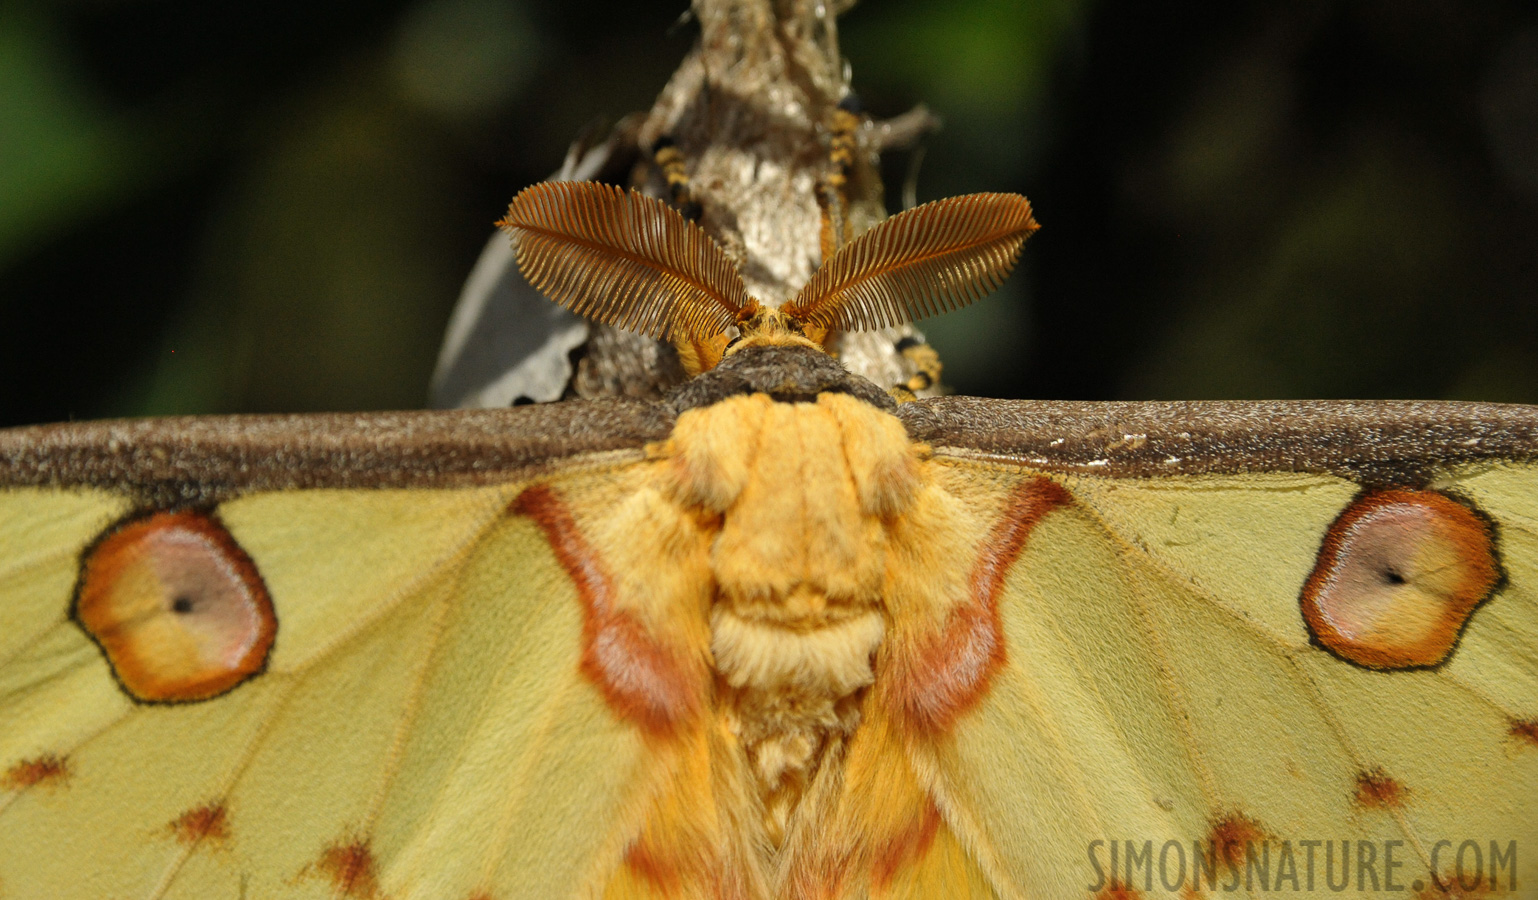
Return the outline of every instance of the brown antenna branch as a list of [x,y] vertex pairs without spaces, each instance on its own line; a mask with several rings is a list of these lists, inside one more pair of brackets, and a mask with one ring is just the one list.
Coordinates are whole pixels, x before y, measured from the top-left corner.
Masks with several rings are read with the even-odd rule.
[[925,204],[892,217],[866,232],[830,258],[782,311],[800,321],[835,330],[860,331],[893,326],[960,308],[996,290],[1013,268],[1025,239],[1038,227],[1027,199],[1017,194],[984,193],[956,197]]
[[733,260],[700,229],[662,201],[612,186],[588,182],[545,182],[525,189],[514,198],[504,219],[498,223],[514,237],[518,267],[528,282],[560,305],[594,320],[654,337],[671,340],[714,337],[732,326],[749,299]]

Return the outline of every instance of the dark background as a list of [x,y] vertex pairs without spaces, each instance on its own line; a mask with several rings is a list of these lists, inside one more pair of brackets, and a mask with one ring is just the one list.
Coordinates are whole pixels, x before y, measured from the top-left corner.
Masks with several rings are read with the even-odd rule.
[[[1036,398],[1425,397],[1538,402],[1538,14],[1529,0],[1285,0],[1215,3],[1132,0],[868,0],[842,19],[842,42],[867,108],[886,116],[924,100],[947,122],[929,142],[917,186],[920,200],[985,189],[1028,193],[1043,225],[1008,288],[966,312],[923,324],[948,361],[947,378],[963,393]],[[646,108],[694,38],[681,0],[565,3],[504,0],[271,0],[253,5],[182,0],[0,0],[0,424],[161,413],[420,407],[443,326],[461,283],[512,193],[556,168],[569,140],[592,120]]]

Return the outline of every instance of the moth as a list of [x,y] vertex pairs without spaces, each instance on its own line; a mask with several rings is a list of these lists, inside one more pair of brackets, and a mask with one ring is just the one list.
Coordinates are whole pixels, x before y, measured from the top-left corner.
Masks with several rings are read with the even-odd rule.
[[608,185],[553,182],[523,190],[504,218],[527,282],[594,320],[667,339],[690,378],[660,400],[575,401],[486,410],[81,423],[0,431],[0,897],[667,898],[1097,898],[1293,894],[1517,897],[1538,880],[1529,846],[1538,820],[1538,410],[1469,403],[1053,403],[907,395],[853,374],[827,348],[842,335],[891,327],[974,300],[1006,277],[1036,221],[1016,194],[973,194],[914,208],[840,241],[785,303],[752,298],[743,267],[673,204]]

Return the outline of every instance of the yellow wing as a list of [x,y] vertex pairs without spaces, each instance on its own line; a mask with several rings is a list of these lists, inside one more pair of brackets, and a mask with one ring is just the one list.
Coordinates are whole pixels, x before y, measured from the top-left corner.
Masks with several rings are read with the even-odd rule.
[[[1212,471],[1158,478],[1147,465],[1119,463],[1114,445],[1138,430],[1117,428],[1096,454],[1035,455],[1036,465],[985,461],[972,451],[941,452],[947,488],[993,516],[1005,515],[1009,493],[1042,479],[1066,489],[1067,500],[1035,523],[1003,585],[999,605],[1007,658],[979,706],[957,721],[952,740],[914,749],[946,819],[1007,897],[1244,896],[1518,896],[1538,881],[1538,862],[1520,851],[1538,836],[1538,465],[1491,461],[1412,471],[1418,496],[1489,519],[1503,578],[1456,629],[1446,658],[1409,665],[1364,664],[1313,635],[1299,604],[1336,528],[1381,489],[1329,472]],[[1402,618],[1413,604],[1402,597],[1384,608]],[[1233,451],[1223,465],[1241,471],[1248,460]],[[1381,645],[1403,640],[1391,630],[1372,633]],[[1429,578],[1446,568],[1432,553]],[[1335,465],[1299,460],[1300,470]]]
[[[273,600],[278,630],[264,668],[213,699],[167,703],[134,701],[70,611],[83,551],[136,505],[129,491],[17,486],[0,491],[0,806],[0,896],[65,898],[448,897],[540,898],[569,895],[613,872],[624,849],[627,804],[641,758],[638,731],[616,717],[581,670],[583,606],[539,523],[516,507],[525,479],[479,486],[237,491],[206,508],[252,560]],[[541,477],[539,485],[574,494],[610,481],[627,459]]]

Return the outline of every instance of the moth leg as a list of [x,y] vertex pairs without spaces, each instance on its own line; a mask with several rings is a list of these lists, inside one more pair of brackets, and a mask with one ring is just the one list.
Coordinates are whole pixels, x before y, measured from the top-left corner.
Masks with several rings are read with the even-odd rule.
[[702,207],[693,195],[683,153],[679,149],[671,136],[663,135],[656,140],[651,153],[653,163],[660,172],[666,184],[672,204],[690,221],[698,221],[702,213]]
[[817,191],[817,199],[821,212],[820,244],[823,259],[827,260],[850,239],[848,220],[849,199],[848,190],[850,175],[858,150],[858,131],[867,122],[858,97],[852,91],[835,107],[828,118],[829,149],[828,166]]
[[916,372],[904,382],[891,387],[888,392],[899,402],[909,402],[917,399],[920,392],[928,390],[938,385],[943,366],[936,350],[920,336],[909,335],[898,341],[895,346],[907,365],[912,367]]

